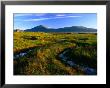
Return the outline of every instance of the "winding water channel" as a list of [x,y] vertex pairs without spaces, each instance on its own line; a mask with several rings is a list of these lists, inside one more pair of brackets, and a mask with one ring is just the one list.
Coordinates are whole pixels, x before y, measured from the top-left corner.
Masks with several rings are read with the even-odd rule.
[[74,62],[70,60],[69,62],[68,57],[65,56],[66,53],[69,52],[70,49],[68,49],[64,51],[60,54],[59,55],[59,56],[61,59],[63,61],[67,64],[72,67],[77,68],[85,73],[85,74],[90,75],[96,75],[97,72],[96,69],[94,69],[89,67],[83,66],[79,66],[81,65],[77,64]]
[[25,56],[29,53],[35,49],[35,47],[27,49],[26,49],[16,54],[14,54],[14,59],[19,59],[21,57]]
[[[82,71],[86,74],[89,75],[96,75],[97,73],[96,69],[91,68],[89,67],[81,66],[70,60],[67,59],[69,58],[64,55],[68,52],[69,52],[70,49],[66,49],[66,50],[59,54],[59,59],[60,57],[62,61],[63,61],[70,66]],[[32,49],[28,49],[27,51],[24,51],[14,55],[14,59],[19,59],[19,57],[21,57],[25,56],[30,52],[34,50],[36,48],[30,48]]]

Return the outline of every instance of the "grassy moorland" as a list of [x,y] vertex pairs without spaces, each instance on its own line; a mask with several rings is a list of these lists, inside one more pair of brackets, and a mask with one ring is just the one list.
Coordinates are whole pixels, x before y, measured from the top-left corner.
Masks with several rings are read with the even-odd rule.
[[[97,34],[93,33],[53,33],[35,32],[14,32],[14,74],[17,75],[86,75],[86,74],[82,68],[85,67],[89,67],[95,69],[97,69]],[[73,61],[76,64],[78,65],[73,65]],[[68,62],[72,62],[72,66],[70,63]]]

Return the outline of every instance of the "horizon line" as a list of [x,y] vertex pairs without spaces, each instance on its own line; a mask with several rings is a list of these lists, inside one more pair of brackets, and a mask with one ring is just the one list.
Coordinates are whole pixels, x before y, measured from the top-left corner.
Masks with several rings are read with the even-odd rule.
[[[73,27],[76,25],[72,26],[68,26],[56,28],[50,27],[43,25],[38,25],[36,26],[35,26],[31,28],[28,28],[31,29],[39,26],[43,26],[48,28],[49,29],[53,29],[51,28],[56,29],[68,27]],[[97,28],[88,27],[84,26],[76,26],[77,27],[82,27],[95,29],[97,30]],[[28,29],[18,28],[14,28],[14,30],[18,30],[16,29],[23,30],[28,30]]]

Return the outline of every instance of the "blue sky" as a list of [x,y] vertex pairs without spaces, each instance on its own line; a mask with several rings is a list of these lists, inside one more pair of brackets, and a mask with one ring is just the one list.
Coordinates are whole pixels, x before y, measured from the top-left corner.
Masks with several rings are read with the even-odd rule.
[[97,26],[97,14],[95,13],[15,13],[14,16],[14,29],[20,29],[24,30],[26,29],[30,29],[34,27],[39,25],[43,25],[50,28],[60,28],[65,27],[78,26],[82,26],[90,28],[95,28],[96,30]]

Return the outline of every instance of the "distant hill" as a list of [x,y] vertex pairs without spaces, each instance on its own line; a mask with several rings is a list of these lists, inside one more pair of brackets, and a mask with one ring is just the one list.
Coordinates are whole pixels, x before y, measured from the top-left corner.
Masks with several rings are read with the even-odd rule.
[[53,29],[55,28],[49,28],[42,25],[38,25],[40,26],[37,26],[31,29],[27,29],[23,31],[32,32],[97,32],[97,30],[92,28],[89,28],[81,26],[76,26],[68,27]]

